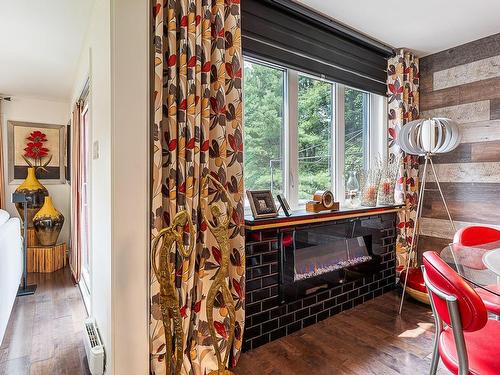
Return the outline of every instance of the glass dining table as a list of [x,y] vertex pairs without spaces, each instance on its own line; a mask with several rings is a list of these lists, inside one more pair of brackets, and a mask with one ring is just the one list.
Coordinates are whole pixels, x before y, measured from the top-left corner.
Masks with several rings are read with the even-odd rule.
[[493,242],[472,246],[466,246],[458,244],[451,244],[442,249],[440,253],[441,258],[447,262],[460,276],[475,287],[480,288],[495,295],[500,297],[500,240]]

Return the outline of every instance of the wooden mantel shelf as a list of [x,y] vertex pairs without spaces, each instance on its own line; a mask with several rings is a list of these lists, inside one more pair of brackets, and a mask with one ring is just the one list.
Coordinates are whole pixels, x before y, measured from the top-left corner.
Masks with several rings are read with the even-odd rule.
[[245,228],[250,231],[274,228],[284,227],[288,226],[314,223],[351,218],[362,217],[374,215],[398,212],[404,209],[404,205],[394,205],[390,206],[362,207],[354,209],[348,209],[342,208],[338,211],[312,212],[308,212],[304,210],[300,210],[292,211],[292,215],[288,217],[283,214],[273,218],[255,219],[251,216],[245,216]]

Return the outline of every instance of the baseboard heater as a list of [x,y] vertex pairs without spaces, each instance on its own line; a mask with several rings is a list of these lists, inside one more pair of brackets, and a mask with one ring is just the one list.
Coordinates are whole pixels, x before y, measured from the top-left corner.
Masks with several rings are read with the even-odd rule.
[[104,352],[104,348],[100,339],[95,321],[93,318],[89,318],[84,321],[84,342],[88,365],[91,375],[102,375],[104,371],[104,363],[105,359]]

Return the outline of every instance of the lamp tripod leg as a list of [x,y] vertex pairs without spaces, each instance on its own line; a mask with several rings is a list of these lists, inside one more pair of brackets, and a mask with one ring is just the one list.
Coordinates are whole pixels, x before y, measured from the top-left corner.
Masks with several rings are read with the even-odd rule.
[[424,194],[426,181],[427,169],[428,164],[430,157],[427,153],[425,156],[425,161],[423,170],[422,181],[420,186],[420,190],[418,198],[417,207],[416,218],[415,218],[410,248],[406,262],[406,266],[403,270],[403,272],[406,268],[406,274],[404,282],[402,295],[399,310],[399,314],[401,314],[405,295],[408,277],[408,271],[410,267],[411,260],[413,257],[416,240],[416,236],[418,235],[418,225],[421,214],[423,203]]
[[433,173],[440,195],[446,211],[452,228],[455,233],[456,231],[456,227],[453,221],[447,204],[437,175],[432,159],[429,158],[429,159]]

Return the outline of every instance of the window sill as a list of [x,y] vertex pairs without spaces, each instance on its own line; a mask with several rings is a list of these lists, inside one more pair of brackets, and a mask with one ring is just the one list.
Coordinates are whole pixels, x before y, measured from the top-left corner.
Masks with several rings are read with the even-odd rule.
[[292,211],[292,215],[288,217],[283,215],[272,218],[259,219],[255,219],[251,216],[245,216],[245,228],[250,231],[274,228],[278,228],[293,225],[297,225],[314,223],[351,218],[369,216],[379,214],[398,212],[404,209],[404,205],[393,205],[391,206],[363,207],[352,209],[341,208],[339,211],[327,211],[318,213],[314,212],[308,212],[304,210],[298,210]]

